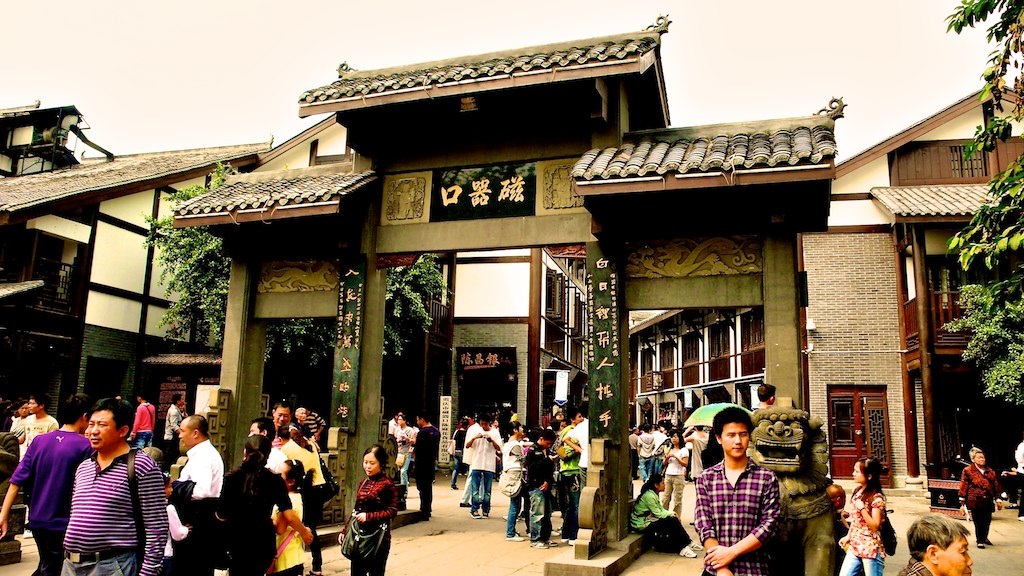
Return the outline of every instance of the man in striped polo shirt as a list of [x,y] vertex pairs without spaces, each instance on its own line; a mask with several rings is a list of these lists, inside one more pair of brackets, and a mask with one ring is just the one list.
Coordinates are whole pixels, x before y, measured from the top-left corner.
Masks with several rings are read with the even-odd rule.
[[[130,449],[126,439],[133,423],[134,409],[125,401],[108,398],[98,401],[90,415],[86,435],[96,453],[79,466],[75,475],[70,518],[64,542],[65,558],[62,574],[77,576],[104,576],[116,574],[147,576],[159,576],[168,532],[168,523],[162,473],[156,462],[142,452],[136,452],[134,466],[141,512],[136,513],[128,479],[128,458]],[[136,516],[142,519],[142,528],[137,531]]]

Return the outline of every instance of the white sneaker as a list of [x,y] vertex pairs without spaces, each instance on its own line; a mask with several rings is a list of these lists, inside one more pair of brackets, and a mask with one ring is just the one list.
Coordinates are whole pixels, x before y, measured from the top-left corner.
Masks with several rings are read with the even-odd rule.
[[526,540],[521,536],[515,535],[517,536],[510,537],[506,537],[506,541],[511,542],[521,542]]
[[1024,516],[1020,516],[1016,519],[1019,521],[1024,522]]
[[532,549],[533,548],[542,549],[547,549],[548,547],[547,543],[543,542],[536,542],[531,544]]
[[570,540],[566,538],[562,538],[561,541],[564,544],[566,544],[570,542]]
[[697,551],[702,551],[705,549],[704,548],[700,543],[694,542],[689,546],[692,550]]
[[683,547],[679,554],[680,556],[688,558],[696,558],[697,556],[695,551],[688,547]]
[[575,546],[575,540],[568,540],[568,545],[571,546]]

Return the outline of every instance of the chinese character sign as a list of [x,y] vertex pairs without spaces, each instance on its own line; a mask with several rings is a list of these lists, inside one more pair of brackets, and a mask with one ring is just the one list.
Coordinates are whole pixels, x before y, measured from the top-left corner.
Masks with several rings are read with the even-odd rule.
[[432,195],[430,217],[431,221],[442,221],[527,216],[533,216],[536,211],[536,164],[529,163],[517,165],[502,165],[479,168],[446,170],[438,172],[436,180],[438,184]]
[[621,441],[619,430],[623,413],[620,395],[624,393],[621,387],[620,365],[623,360],[619,347],[620,282],[617,267],[603,252],[597,243],[589,243],[587,247],[588,283],[588,324],[590,339],[588,350],[590,418],[592,438],[603,437],[611,438],[613,442]]
[[333,376],[332,404],[335,408],[331,418],[331,425],[340,427],[351,432],[356,428],[359,381],[360,351],[362,332],[364,291],[365,281],[365,257],[361,255],[339,264],[339,290]]

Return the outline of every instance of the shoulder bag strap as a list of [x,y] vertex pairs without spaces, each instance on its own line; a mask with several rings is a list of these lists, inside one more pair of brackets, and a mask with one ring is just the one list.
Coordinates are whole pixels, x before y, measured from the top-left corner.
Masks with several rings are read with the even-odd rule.
[[283,541],[281,545],[277,548],[276,553],[272,561],[270,566],[267,571],[267,575],[275,572],[275,569],[277,560],[294,537],[296,535],[296,531],[293,528],[288,535]]
[[143,519],[136,467],[136,460],[137,450],[131,449],[128,454],[127,461],[127,476],[130,492],[137,538],[137,545],[139,557],[139,565],[141,565],[145,549],[145,528]]

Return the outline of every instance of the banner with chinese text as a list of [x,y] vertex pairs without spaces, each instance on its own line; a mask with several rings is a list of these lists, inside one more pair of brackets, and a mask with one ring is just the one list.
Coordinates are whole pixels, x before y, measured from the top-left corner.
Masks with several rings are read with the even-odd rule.
[[344,430],[354,432],[356,428],[359,381],[359,374],[365,277],[365,255],[360,255],[339,264],[339,292],[333,376],[332,406],[336,406],[331,418],[331,425],[340,427]]
[[532,216],[536,213],[536,164],[503,165],[475,168],[440,171],[436,180],[437,184],[431,200],[430,221],[434,222],[472,219]]
[[588,323],[590,343],[588,351],[589,381],[589,412],[591,438],[608,437],[614,443],[621,442],[622,407],[617,395],[624,393],[621,389],[619,335],[619,278],[616,265],[606,256],[597,243],[589,243],[587,247],[588,289]]

